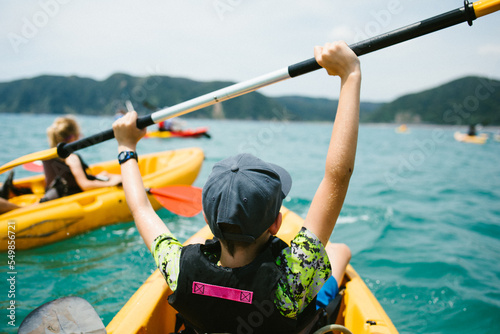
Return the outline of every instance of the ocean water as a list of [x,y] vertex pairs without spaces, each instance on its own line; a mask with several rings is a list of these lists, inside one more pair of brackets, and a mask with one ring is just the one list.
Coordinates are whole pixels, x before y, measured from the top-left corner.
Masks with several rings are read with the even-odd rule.
[[[409,134],[396,134],[393,125],[361,125],[360,129],[355,170],[343,209],[331,240],[348,244],[353,252],[352,264],[365,281],[401,333],[499,333],[500,306],[500,143],[491,138],[485,145],[463,144],[453,140],[453,133],[463,128],[431,126],[410,127]],[[26,251],[17,251],[15,257],[17,274],[14,299],[8,296],[7,253],[0,253],[0,332],[14,332],[28,313],[45,302],[65,296],[80,296],[89,301],[107,324],[155,268],[153,260],[131,221],[130,222],[101,228],[62,242]],[[193,146],[203,148],[207,157],[195,186],[203,185],[214,163],[232,154],[248,152],[285,167],[292,176],[294,183],[285,205],[304,218],[322,175],[332,123],[258,122],[240,121],[187,120],[187,127],[209,126],[212,139],[143,139],[138,146],[139,154]],[[26,154],[46,149],[45,129],[52,123],[55,115],[12,115],[0,114],[3,129],[0,133],[0,164]],[[170,229],[183,241],[205,224],[201,217],[181,218],[163,209],[158,212]],[[88,163],[116,159],[116,143],[111,141],[80,151]],[[84,134],[88,135],[110,128],[112,117],[79,117]],[[7,308],[13,299],[16,306],[15,328],[8,325]],[[16,178],[33,174],[17,167]]]

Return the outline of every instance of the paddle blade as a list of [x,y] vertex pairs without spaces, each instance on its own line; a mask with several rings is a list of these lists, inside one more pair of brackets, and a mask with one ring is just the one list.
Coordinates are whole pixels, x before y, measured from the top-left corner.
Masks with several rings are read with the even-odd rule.
[[476,17],[481,17],[492,13],[500,10],[500,0],[481,0],[473,3],[473,6]]
[[0,174],[5,172],[17,166],[26,164],[34,161],[41,160],[47,160],[52,159],[58,157],[57,148],[52,148],[46,150],[33,153],[23,156],[12,161],[0,167]]
[[23,334],[66,333],[82,333],[105,334],[106,330],[99,316],[91,304],[84,299],[79,297],[63,297],[44,304],[33,311],[24,319],[19,328],[18,333]]
[[22,165],[23,168],[28,171],[38,173],[43,173],[44,171],[43,165],[42,161],[38,160],[36,161],[27,163]]
[[202,209],[202,200],[201,196],[202,192],[202,188],[184,185],[179,185],[175,186],[169,186],[161,188],[149,189],[148,192],[153,195],[158,202],[168,210],[178,215],[186,217],[192,217],[200,213]]

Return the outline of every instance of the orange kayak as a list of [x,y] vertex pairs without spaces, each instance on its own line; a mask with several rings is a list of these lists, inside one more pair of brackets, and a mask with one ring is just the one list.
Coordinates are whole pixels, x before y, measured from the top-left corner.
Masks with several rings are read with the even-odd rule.
[[[176,311],[169,305],[167,298],[172,293],[158,269],[143,284],[115,316],[106,328],[108,334],[166,333],[175,333]],[[391,320],[375,297],[355,270],[349,265],[342,285],[345,287],[339,313],[335,323],[344,326],[353,333],[360,334],[394,334],[398,332]],[[300,229],[303,223],[302,218],[286,208],[282,208],[283,220],[278,236],[288,243]],[[212,236],[207,225],[190,238],[211,238]]]

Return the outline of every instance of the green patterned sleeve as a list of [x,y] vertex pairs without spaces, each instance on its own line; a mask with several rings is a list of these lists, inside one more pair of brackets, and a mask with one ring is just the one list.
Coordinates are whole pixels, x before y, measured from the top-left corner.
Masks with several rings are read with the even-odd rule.
[[331,274],[331,266],[325,249],[321,242],[313,233],[303,227],[302,229],[291,242],[290,247],[284,249],[276,262],[284,274],[283,278],[278,283],[276,294],[275,304],[283,315],[290,318],[296,318],[314,298]]
[[155,260],[156,264],[166,281],[172,291],[176,291],[179,272],[179,267],[182,245],[171,233],[165,233],[157,237],[153,242],[151,248],[151,252]]

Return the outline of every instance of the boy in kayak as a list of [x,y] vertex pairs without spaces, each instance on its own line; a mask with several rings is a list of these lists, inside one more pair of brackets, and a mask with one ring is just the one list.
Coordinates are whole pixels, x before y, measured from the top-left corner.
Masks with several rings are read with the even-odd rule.
[[[56,158],[43,161],[44,172],[46,180],[46,193],[40,202],[44,202],[50,200],[70,195],[91,189],[117,185],[121,183],[121,175],[117,174],[112,174],[105,172],[95,176],[87,173],[88,166],[79,155],[72,153],[65,159]],[[80,135],[80,128],[75,118],[70,115],[56,118],[53,123],[47,130],[47,135],[50,147],[56,147],[60,142],[70,143],[79,139]]]
[[326,158],[325,175],[315,195],[301,231],[296,236],[289,246],[274,236],[281,226],[282,219],[279,209],[291,186],[291,176],[281,167],[263,161],[249,154],[243,154],[223,160],[215,165],[203,189],[203,210],[205,218],[217,240],[183,247],[152,209],[145,193],[137,163],[136,144],[146,132],[136,128],[137,113],[131,112],[113,124],[113,129],[117,140],[125,194],[139,232],[155,258],[157,264],[174,294],[169,297],[169,303],[175,307],[190,326],[199,332],[284,333],[308,331],[316,313],[316,299],[322,299],[325,304],[336,292],[350,257],[350,252],[346,245],[327,245],[343,204],[353,170],[358,131],[361,72],[358,58],[343,41],[314,48],[316,60],[329,74],[341,77],[341,89],[337,113]]

